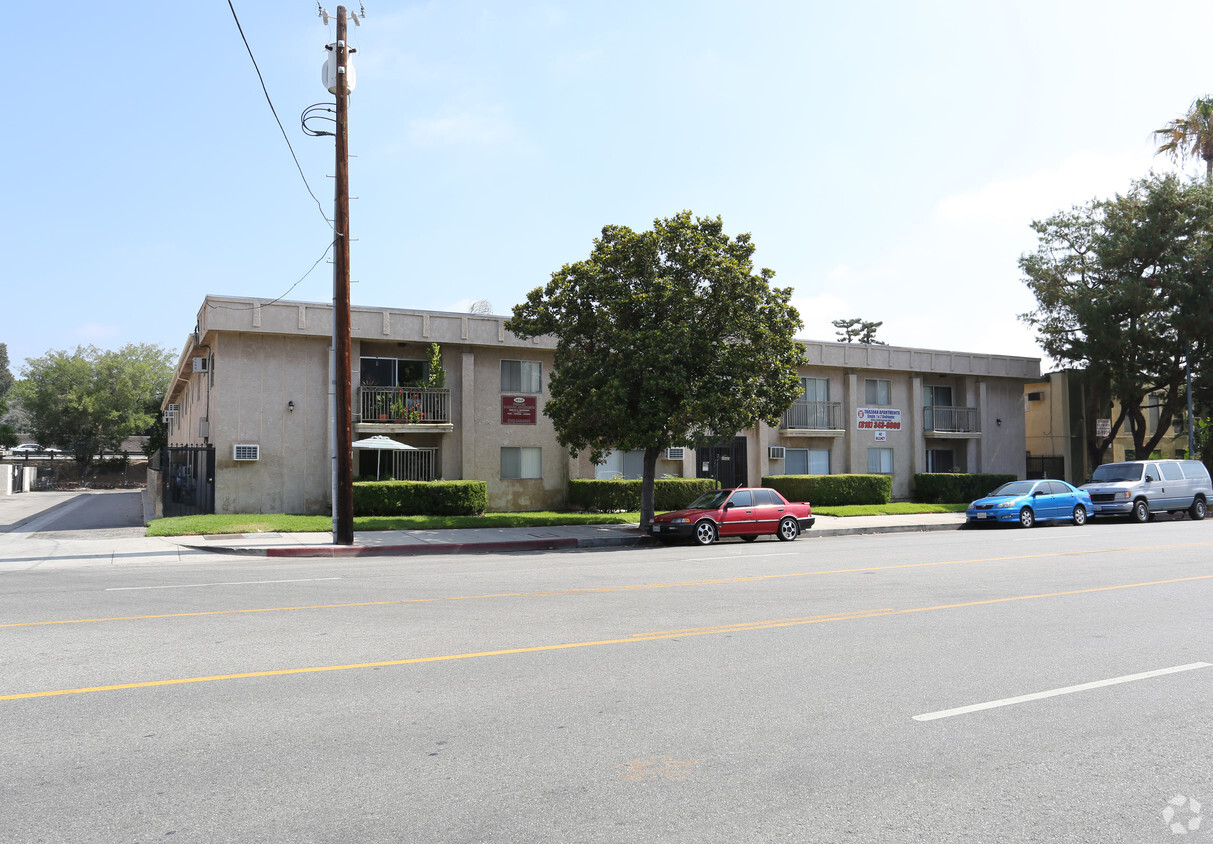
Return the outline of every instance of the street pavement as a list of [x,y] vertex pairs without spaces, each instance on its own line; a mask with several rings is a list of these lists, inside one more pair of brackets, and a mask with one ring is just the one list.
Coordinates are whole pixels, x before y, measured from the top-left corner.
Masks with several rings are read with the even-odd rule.
[[[356,532],[353,546],[334,545],[331,533],[268,533],[167,537],[146,537],[142,527],[90,530],[71,529],[71,514],[90,502],[92,496],[112,495],[131,496],[132,491],[98,490],[94,491],[42,491],[0,497],[0,562],[41,560],[40,565],[59,559],[73,563],[141,558],[150,563],[215,553],[273,557],[327,557],[432,555],[636,546],[654,542],[635,525],[588,525],[541,527]],[[963,513],[839,518],[819,515],[813,528],[802,534],[801,541],[818,537],[898,532],[954,530],[964,525]]]

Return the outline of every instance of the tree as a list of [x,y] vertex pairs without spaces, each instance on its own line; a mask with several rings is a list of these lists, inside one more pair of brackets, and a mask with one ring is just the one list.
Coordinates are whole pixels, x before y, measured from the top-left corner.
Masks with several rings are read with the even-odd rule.
[[865,344],[888,345],[875,338],[876,330],[883,325],[883,321],[871,322],[858,318],[833,320],[832,324],[837,330],[836,335],[839,342],[857,342]]
[[52,350],[43,357],[28,360],[18,390],[36,437],[41,444],[73,449],[82,474],[101,451],[117,451],[126,438],[143,432],[153,425],[173,371],[173,357],[160,347],[143,344],[130,344],[117,351],[101,351],[91,346],[78,348],[74,353]]
[[[1042,348],[1054,359],[1086,367],[1094,384],[1104,386],[1121,407],[1108,438],[1091,438],[1093,463],[1099,463],[1126,420],[1131,424],[1137,454],[1150,454],[1161,440],[1181,406],[1186,366],[1199,367],[1207,358],[1213,310],[1213,186],[1185,183],[1174,176],[1148,178],[1135,183],[1126,195],[1087,204],[1031,224],[1041,239],[1036,253],[1022,256],[1019,262],[1039,307],[1020,318],[1036,328]],[[1149,436],[1143,406],[1146,395],[1162,393],[1157,426]]]
[[1200,158],[1206,162],[1206,182],[1213,185],[1213,97],[1203,97],[1194,100],[1187,114],[1171,121],[1164,127],[1153,132],[1155,139],[1164,141],[1155,154],[1167,154],[1179,164],[1186,158]]
[[[9,361],[6,343],[0,343],[0,420],[7,414],[8,409],[5,397],[10,391],[14,383],[13,377],[9,368]],[[13,426],[7,422],[0,421],[0,448],[10,448],[18,444],[19,440]]]
[[10,370],[10,364],[7,347],[7,343],[0,343],[0,399],[1,401],[10,390],[14,384],[14,378]]
[[644,450],[641,513],[642,526],[654,516],[653,485],[658,454],[665,448],[716,443],[764,420],[774,421],[799,395],[798,366],[803,362],[803,349],[793,338],[802,323],[789,302],[792,290],[771,287],[772,270],[753,273],[751,236],[726,236],[720,217],[696,219],[686,210],[671,218],[655,220],[652,231],[636,232],[625,226],[605,226],[587,259],[561,268],[546,286],[529,292],[526,303],[515,306],[507,328],[524,339],[551,333],[558,339],[545,414],[553,420],[559,442],[574,455],[588,448],[595,463],[601,463],[609,450]]

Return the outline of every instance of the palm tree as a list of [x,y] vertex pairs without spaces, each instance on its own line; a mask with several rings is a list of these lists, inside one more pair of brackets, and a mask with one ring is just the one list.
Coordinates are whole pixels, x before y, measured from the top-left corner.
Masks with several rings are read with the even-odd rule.
[[1206,181],[1213,185],[1213,96],[1195,99],[1188,113],[1181,117],[1171,121],[1164,128],[1154,131],[1155,139],[1164,141],[1155,154],[1168,153],[1177,163],[1186,158],[1202,158],[1206,164]]

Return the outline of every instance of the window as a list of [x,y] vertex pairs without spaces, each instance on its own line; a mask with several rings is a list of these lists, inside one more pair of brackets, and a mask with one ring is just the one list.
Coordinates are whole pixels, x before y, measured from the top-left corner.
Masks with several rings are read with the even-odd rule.
[[421,360],[369,357],[361,357],[359,363],[361,386],[366,387],[377,387],[392,388],[400,386],[419,386],[425,383],[429,362]]
[[541,448],[535,447],[500,447],[501,479],[518,479],[541,478]]
[[870,448],[867,450],[868,458],[868,463],[867,470],[869,474],[893,474],[893,448]]
[[774,491],[769,489],[755,489],[753,492],[755,506],[782,506],[783,502],[779,499]]
[[1165,463],[1160,465],[1160,469],[1164,480],[1173,481],[1183,480],[1183,473],[1179,465],[1174,463]]
[[865,379],[865,403],[871,406],[886,406],[891,404],[890,395],[890,381],[883,379]]
[[731,503],[736,507],[748,508],[754,506],[751,491],[747,490],[743,490],[734,494],[731,499]]
[[949,473],[954,471],[955,462],[954,457],[954,453],[952,449],[928,449],[926,454],[927,462],[926,471],[929,473]]
[[643,475],[643,464],[644,452],[639,450],[625,452],[613,451],[606,454],[604,463],[595,466],[595,479],[640,479]]
[[800,379],[804,401],[812,402],[829,402],[829,381],[825,378],[817,378],[803,377]]
[[828,449],[796,449],[788,448],[785,453],[785,473],[791,475],[830,475],[830,454]]
[[501,392],[525,392],[538,393],[542,392],[541,363],[536,361],[501,360]]

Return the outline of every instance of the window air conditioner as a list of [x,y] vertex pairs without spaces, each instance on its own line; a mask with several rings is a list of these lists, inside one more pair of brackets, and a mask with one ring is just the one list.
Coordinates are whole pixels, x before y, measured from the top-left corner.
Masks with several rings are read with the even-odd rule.
[[782,446],[770,446],[768,450],[769,455],[769,459],[776,460],[781,460],[785,459],[786,453],[786,448]]
[[205,357],[196,357],[192,359],[192,371],[198,373],[205,373],[209,371],[209,358]]
[[259,460],[259,445],[255,444],[233,444],[233,460],[238,461],[255,461]]
[[672,447],[667,449],[664,455],[664,459],[671,460],[680,461],[684,459],[685,449],[682,447]]

